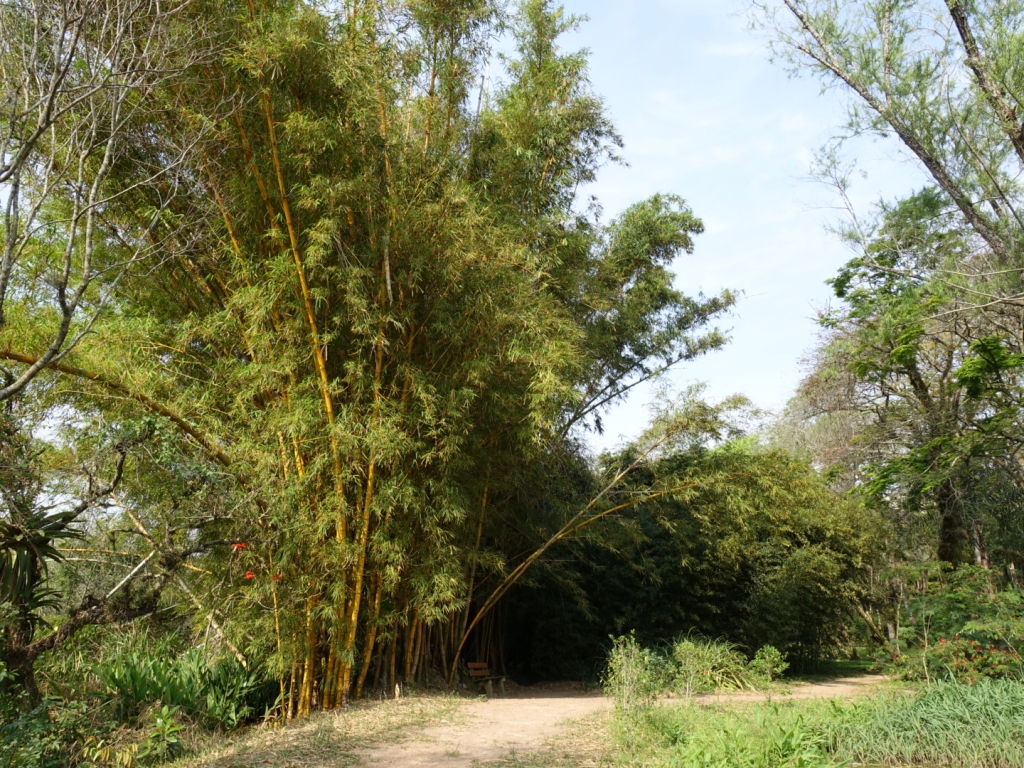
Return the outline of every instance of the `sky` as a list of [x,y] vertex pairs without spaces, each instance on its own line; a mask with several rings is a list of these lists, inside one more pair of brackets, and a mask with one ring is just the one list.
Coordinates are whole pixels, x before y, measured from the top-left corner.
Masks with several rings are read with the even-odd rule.
[[[608,166],[584,194],[597,196],[607,219],[654,193],[675,193],[684,197],[706,226],[693,253],[676,260],[677,286],[688,293],[716,294],[726,287],[744,293],[733,314],[720,322],[733,339],[725,349],[679,367],[666,377],[673,390],[703,381],[712,400],[743,393],[759,408],[777,412],[793,394],[802,374],[801,361],[816,343],[816,312],[830,303],[831,292],[825,282],[853,255],[826,226],[841,219],[834,191],[810,178],[814,155],[844,124],[845,95],[832,89],[823,93],[819,82],[809,77],[791,77],[782,65],[771,62],[764,36],[751,31],[744,0],[562,0],[568,12],[589,17],[579,31],[562,38],[565,49],[589,48],[591,80],[626,143],[622,155],[629,166]],[[857,176],[850,196],[859,215],[869,214],[874,203],[922,187],[925,176],[886,139],[859,139],[846,150],[866,177]],[[647,422],[652,387],[643,387],[605,416],[605,433],[588,438],[594,451],[611,448],[641,431]]]

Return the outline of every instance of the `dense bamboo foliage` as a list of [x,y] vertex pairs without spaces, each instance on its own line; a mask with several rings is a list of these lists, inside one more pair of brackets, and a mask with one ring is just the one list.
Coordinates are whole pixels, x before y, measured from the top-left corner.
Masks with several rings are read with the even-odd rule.
[[[33,394],[39,408],[71,408],[85,429],[65,433],[68,456],[132,454],[127,475],[110,485],[123,525],[101,516],[90,523],[92,534],[109,538],[109,554],[194,605],[198,630],[214,631],[241,661],[266,657],[288,717],[338,705],[367,687],[455,667],[471,629],[478,658],[497,658],[491,600],[482,600],[518,562],[519,549],[558,532],[565,514],[596,514],[613,502],[587,503],[596,487],[575,443],[581,429],[599,424],[601,409],[659,370],[723,345],[724,336],[706,327],[734,298],[689,298],[674,289],[670,264],[703,228],[680,198],[660,195],[632,207],[608,226],[578,206],[577,193],[614,154],[620,140],[587,83],[585,57],[560,50],[557,39],[577,22],[543,1],[527,2],[514,15],[486,1],[311,3],[251,2],[187,6],[175,20],[204,29],[201,55],[155,89],[130,91],[140,104],[125,126],[130,148],[95,177],[107,203],[95,206],[96,258],[126,267],[89,316],[67,322],[89,328],[55,357],[46,357],[47,320],[24,310],[17,291],[0,336],[2,357],[22,370],[51,370]],[[12,274],[27,279],[48,257],[30,237]],[[190,148],[175,164],[175,185],[144,170],[169,162],[166,144]],[[496,61],[492,43],[503,30],[517,43],[514,56]],[[580,478],[549,497],[551,474]],[[105,588],[125,589],[100,567],[90,577]],[[69,201],[58,195],[40,215],[58,217]],[[488,75],[504,61],[501,83]]]

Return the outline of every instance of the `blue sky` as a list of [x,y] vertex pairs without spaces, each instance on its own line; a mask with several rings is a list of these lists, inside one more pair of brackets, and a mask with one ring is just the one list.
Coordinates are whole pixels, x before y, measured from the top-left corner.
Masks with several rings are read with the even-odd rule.
[[[733,316],[722,323],[732,330],[732,343],[724,350],[679,368],[670,375],[673,388],[704,381],[713,400],[741,392],[762,408],[776,410],[784,406],[801,377],[801,359],[816,343],[815,310],[829,302],[830,292],[825,282],[851,254],[825,227],[840,217],[832,190],[808,179],[814,154],[844,122],[844,95],[833,91],[823,93],[817,80],[790,77],[781,65],[771,63],[763,37],[750,30],[743,0],[563,0],[568,12],[590,16],[579,32],[565,37],[564,46],[591,50],[591,82],[604,99],[625,143],[627,167],[609,166],[586,193],[596,195],[610,218],[633,202],[658,192],[681,194],[704,221],[707,231],[698,238],[695,254],[677,260],[678,285],[688,292],[716,293],[726,287],[745,292]],[[857,210],[866,214],[879,196],[891,197],[922,186],[924,176],[888,141],[860,139],[849,148],[868,178],[858,179],[851,193]],[[647,387],[607,414],[605,434],[589,441],[596,451],[636,435],[646,423],[651,390]]]

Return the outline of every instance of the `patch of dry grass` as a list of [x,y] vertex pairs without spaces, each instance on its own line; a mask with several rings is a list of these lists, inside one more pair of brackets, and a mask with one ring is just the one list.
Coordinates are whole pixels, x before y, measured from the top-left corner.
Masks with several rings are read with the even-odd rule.
[[455,718],[465,699],[444,695],[423,695],[394,700],[359,702],[339,711],[318,714],[287,726],[275,727],[269,725],[253,728],[243,734],[208,739],[205,745],[198,745],[200,755],[181,759],[167,766],[177,768],[339,768],[359,763],[353,752],[378,744],[403,740],[409,729]]
[[615,765],[613,736],[611,730],[614,714],[609,711],[602,711],[564,724],[560,734],[547,742],[545,749],[527,753],[511,752],[506,757],[478,765],[482,768],[600,768]]

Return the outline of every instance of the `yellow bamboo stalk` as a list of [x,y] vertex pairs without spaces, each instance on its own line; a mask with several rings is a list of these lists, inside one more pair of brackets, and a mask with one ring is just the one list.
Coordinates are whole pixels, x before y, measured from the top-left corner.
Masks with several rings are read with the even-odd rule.
[[397,639],[392,639],[389,647],[387,663],[388,663],[388,696],[393,698],[396,686],[396,678],[395,669],[396,653]]
[[279,442],[283,475],[283,479],[287,482],[289,478],[290,470],[288,459],[288,454],[283,435],[278,429],[277,434]]
[[[367,474],[367,479],[358,544],[357,559],[350,607],[343,651],[345,659],[342,680],[343,696],[348,690],[351,678],[351,658],[355,643],[365,570],[371,514],[371,507],[375,492],[376,462],[372,448]],[[379,328],[376,349],[375,384],[374,391],[374,421],[379,422],[383,360],[383,324]]]
[[[340,484],[342,476],[340,450],[334,430],[335,416],[333,401],[330,391],[330,382],[310,291],[303,262],[297,226],[291,208],[279,150],[279,145],[269,92],[265,86],[261,94],[262,105],[266,121],[273,165],[278,184],[282,210],[298,278],[310,335],[310,344],[326,414],[339,504],[343,504],[344,494]],[[347,526],[343,508],[340,508],[336,528],[338,541],[344,541],[347,537]],[[273,208],[257,173],[256,177],[273,222],[275,218]],[[255,20],[254,0],[248,0],[250,19]],[[244,135],[240,120],[235,116],[240,133]],[[253,159],[254,170],[256,165]]]
[[404,652],[403,667],[403,680],[407,682],[410,680],[412,666],[413,652],[417,635],[419,621],[418,610],[415,610],[412,621],[408,629]]
[[334,643],[329,649],[324,678],[321,706],[323,710],[329,710],[333,708],[334,704],[334,692],[336,687],[337,671],[337,656],[335,652]]
[[298,668],[298,661],[294,660],[292,666],[290,677],[288,699],[286,717],[286,721],[290,721],[294,718],[296,691]]
[[382,595],[382,586],[379,579],[375,589],[374,604],[371,619],[367,632],[363,657],[363,662],[358,677],[354,696],[356,700],[361,699],[365,682],[371,662],[377,633],[377,622],[379,617]]
[[305,464],[298,442],[297,438],[293,433],[292,437],[293,449],[298,477],[302,480],[305,476]]
[[[283,646],[281,634],[279,607],[277,592],[277,581],[272,578],[271,584],[276,646],[279,660],[283,664]],[[285,685],[283,674],[279,679],[281,702],[282,709],[285,704]],[[274,576],[274,567],[273,556],[271,552],[268,557],[272,577]]]
[[411,669],[408,678],[414,681],[421,663],[422,650],[425,644],[425,637],[428,633],[429,627],[426,622],[420,619],[420,626],[416,640],[416,646],[414,651]]
[[283,167],[281,162],[275,124],[269,93],[263,88],[262,100],[267,126],[273,164],[278,183],[281,205],[293,257],[299,282],[307,321],[310,333],[310,341],[316,367],[320,380],[320,386],[329,424],[333,426],[335,417],[333,402],[330,394],[329,379],[320,339],[314,308],[301,253],[298,232],[289,201]]
[[313,610],[315,603],[315,599],[311,597],[306,600],[306,656],[303,673],[302,685],[300,689],[299,712],[299,717],[308,717],[311,712],[312,695],[315,671],[315,657],[317,645],[316,631]]

